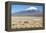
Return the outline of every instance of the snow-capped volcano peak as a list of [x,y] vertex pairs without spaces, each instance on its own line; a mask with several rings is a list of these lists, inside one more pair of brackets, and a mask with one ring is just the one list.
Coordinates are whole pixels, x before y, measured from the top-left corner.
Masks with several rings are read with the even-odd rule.
[[30,7],[25,10],[37,10],[37,8],[35,7]]

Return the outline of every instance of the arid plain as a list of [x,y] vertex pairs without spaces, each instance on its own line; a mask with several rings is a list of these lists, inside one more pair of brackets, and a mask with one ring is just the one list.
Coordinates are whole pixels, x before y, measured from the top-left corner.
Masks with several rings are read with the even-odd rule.
[[39,27],[43,27],[43,17],[31,16],[11,16],[11,20],[12,18],[11,23],[11,27],[12,29],[21,28],[30,28]]

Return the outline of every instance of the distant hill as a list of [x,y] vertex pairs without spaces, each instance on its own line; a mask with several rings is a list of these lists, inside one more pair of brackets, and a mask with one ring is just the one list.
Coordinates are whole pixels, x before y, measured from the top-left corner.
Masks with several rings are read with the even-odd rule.
[[43,16],[43,12],[42,11],[34,10],[24,10],[26,11],[17,12],[12,14],[12,16]]

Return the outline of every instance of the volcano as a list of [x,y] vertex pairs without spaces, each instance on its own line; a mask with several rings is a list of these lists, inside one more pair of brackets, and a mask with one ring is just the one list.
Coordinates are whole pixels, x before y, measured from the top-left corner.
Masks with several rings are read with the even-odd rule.
[[13,13],[12,16],[43,16],[42,12],[43,13],[42,11],[35,10],[31,9],[33,10],[26,10],[19,12]]

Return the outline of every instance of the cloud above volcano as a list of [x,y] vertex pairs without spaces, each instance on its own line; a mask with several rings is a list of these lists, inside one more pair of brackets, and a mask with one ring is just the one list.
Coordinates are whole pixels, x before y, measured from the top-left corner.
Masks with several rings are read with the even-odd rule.
[[25,10],[37,10],[37,8],[35,7],[30,7]]

